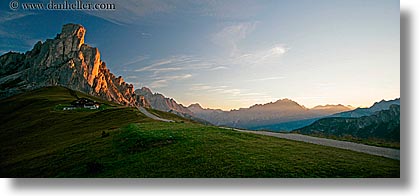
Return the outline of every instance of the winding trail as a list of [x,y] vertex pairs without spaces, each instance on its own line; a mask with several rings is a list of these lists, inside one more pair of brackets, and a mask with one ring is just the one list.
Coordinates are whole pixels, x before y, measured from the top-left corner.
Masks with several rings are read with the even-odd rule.
[[344,149],[380,156],[397,160],[400,160],[400,150],[388,148],[372,146],[351,142],[335,140],[323,138],[314,137],[305,135],[289,133],[280,133],[261,131],[252,131],[248,130],[234,129],[234,130],[242,132],[249,133],[264,135],[291,140],[304,142],[321,145],[326,146],[334,147]]
[[174,122],[176,121],[161,118],[151,113],[144,108],[140,106],[137,106],[137,109],[142,113],[148,117],[153,119],[156,120],[166,122]]

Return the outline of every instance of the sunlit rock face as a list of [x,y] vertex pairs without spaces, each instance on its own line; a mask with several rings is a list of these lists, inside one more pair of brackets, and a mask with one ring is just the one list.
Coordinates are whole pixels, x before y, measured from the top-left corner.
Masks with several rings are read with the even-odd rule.
[[120,77],[115,77],[100,58],[100,53],[98,49],[85,44],[84,41],[86,30],[83,26],[76,24],[67,24],[63,26],[61,33],[57,35],[54,39],[47,39],[44,43],[40,42],[36,43],[33,49],[23,54],[10,52],[0,57],[0,98],[4,98],[30,90],[46,86],[63,86],[97,96],[107,100],[126,105],[134,106],[138,105],[149,107],[148,102],[141,96],[135,94],[133,85],[127,83]]

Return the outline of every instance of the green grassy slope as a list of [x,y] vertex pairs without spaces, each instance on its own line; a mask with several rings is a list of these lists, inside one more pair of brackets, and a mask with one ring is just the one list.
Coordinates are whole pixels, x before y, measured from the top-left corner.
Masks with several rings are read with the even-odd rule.
[[[399,177],[399,161],[355,152],[259,135],[238,132],[199,124],[165,113],[154,111],[161,116],[176,120],[177,123],[160,122],[147,118],[135,109],[107,103],[103,110],[87,110],[61,111],[56,109],[56,105],[68,103],[75,99],[68,89],[56,87],[42,89],[0,101],[0,177]],[[103,130],[110,135],[102,137]],[[79,93],[78,96],[87,96]]]

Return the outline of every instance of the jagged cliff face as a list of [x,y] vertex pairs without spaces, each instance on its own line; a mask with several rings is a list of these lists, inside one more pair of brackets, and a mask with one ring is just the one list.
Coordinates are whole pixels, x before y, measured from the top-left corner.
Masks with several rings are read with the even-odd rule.
[[148,107],[148,104],[144,97],[135,94],[133,85],[126,83],[121,77],[115,77],[101,60],[99,50],[84,43],[84,38],[86,31],[83,26],[74,24],[63,25],[62,32],[53,39],[47,39],[44,43],[38,42],[31,51],[29,51],[24,54],[10,52],[0,57],[0,98],[4,98],[30,90],[46,86],[63,86],[97,96],[107,100],[126,105],[134,106],[137,105]]

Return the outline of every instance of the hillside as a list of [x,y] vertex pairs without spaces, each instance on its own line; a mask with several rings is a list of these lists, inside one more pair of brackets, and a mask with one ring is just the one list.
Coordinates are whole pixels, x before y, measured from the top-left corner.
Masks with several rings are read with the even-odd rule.
[[390,106],[388,110],[380,110],[369,116],[364,116],[357,118],[352,118],[336,117],[324,118],[316,121],[310,125],[293,131],[298,133],[332,138],[337,139],[346,139],[352,141],[358,141],[364,143],[376,145],[394,147],[399,148],[400,134],[400,106],[395,104]]
[[85,94],[60,87],[47,87],[11,97],[0,101],[0,177],[399,177],[399,161],[350,151],[275,138],[271,137],[238,132],[195,123],[172,114],[156,111],[157,115],[177,121],[174,123],[161,122],[147,118],[134,108],[122,106],[97,99],[102,104],[100,109],[63,111],[60,107],[74,100],[75,96],[95,99]]

